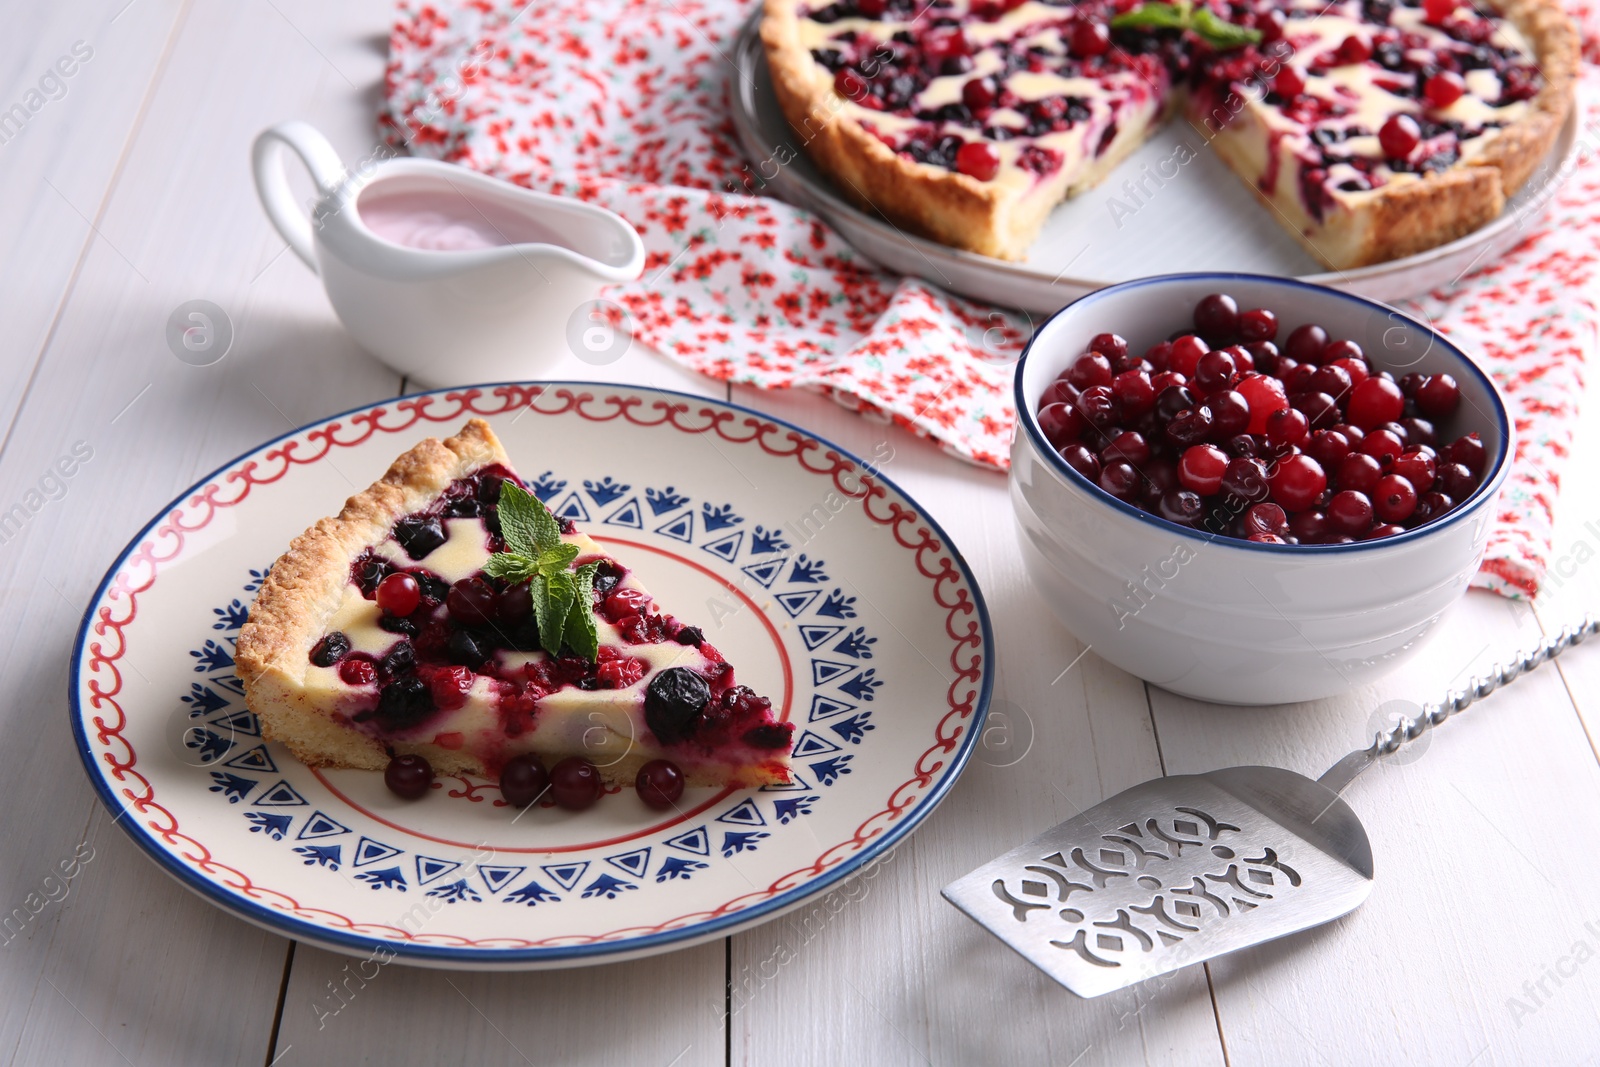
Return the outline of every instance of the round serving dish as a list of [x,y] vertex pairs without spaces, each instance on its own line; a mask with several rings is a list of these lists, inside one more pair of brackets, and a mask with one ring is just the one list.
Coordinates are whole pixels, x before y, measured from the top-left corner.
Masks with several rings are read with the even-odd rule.
[[[750,162],[746,179],[824,217],[851,245],[887,269],[922,278],[951,292],[1031,313],[1051,313],[1096,288],[1141,277],[1156,262],[1171,270],[1229,270],[1295,277],[1383,301],[1403,300],[1454,284],[1528,238],[1577,164],[1581,144],[1576,111],[1567,119],[1551,151],[1494,220],[1455,241],[1408,257],[1351,270],[1332,272],[1309,255],[1209,148],[1209,142],[1184,121],[1171,122],[1121,163],[1103,183],[1056,207],[1023,262],[1006,261],[956,249],[907,232],[881,216],[849,204],[804,153],[804,138],[791,129],[779,108],[759,32],[762,10],[758,7],[735,44],[732,61],[742,75],[731,83],[732,121]],[[1160,180],[1153,196],[1130,199],[1124,179],[1175,172],[1178,177]]]
[[[1154,277],[1104,288],[1063,309],[1035,332],[1014,379],[1019,428],[1013,445],[1010,485],[1025,565],[1042,596],[1069,630],[1104,659],[1154,684],[1198,699],[1235,704],[1273,704],[1320,698],[1373,680],[1411,655],[1448,606],[1463,594],[1479,565],[1514,450],[1513,432],[1504,402],[1490,378],[1458,348],[1425,325],[1367,299],[1295,280],[1242,274],[1205,273]],[[1333,337],[1356,340],[1375,367],[1396,373],[1451,373],[1460,385],[1462,403],[1450,427],[1451,436],[1477,431],[1490,457],[1479,487],[1446,516],[1383,540],[1342,545],[1261,545],[1176,525],[1114,499],[1067,465],[1046,440],[1035,415],[1043,389],[1075,360],[1095,333],[1119,332],[1139,351],[1188,326],[1195,302],[1212,292],[1228,292],[1244,307],[1267,307],[1279,314],[1281,339],[1302,323],[1320,322]]]

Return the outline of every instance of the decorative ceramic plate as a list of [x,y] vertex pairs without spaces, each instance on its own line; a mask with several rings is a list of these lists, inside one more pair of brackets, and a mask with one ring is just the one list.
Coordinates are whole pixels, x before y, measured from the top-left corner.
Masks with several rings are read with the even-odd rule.
[[1055,208],[1025,262],[1011,262],[962,251],[907,233],[882,217],[847,204],[811,162],[779,109],[760,38],[758,9],[736,42],[733,121],[756,175],[781,198],[824,216],[853,246],[886,268],[926,279],[950,291],[996,304],[1049,314],[1093,290],[1158,272],[1225,271],[1293,277],[1383,301],[1399,300],[1451,285],[1500,256],[1533,232],[1558,187],[1577,165],[1576,110],[1558,136],[1556,146],[1497,219],[1460,240],[1410,257],[1358,269],[1329,272],[1306,252],[1212,151],[1201,133],[1180,119],[1168,123],[1097,186]]
[[[694,944],[763,922],[854,875],[922,822],[956,781],[983,726],[994,663],[983,600],[965,563],[935,522],[873,467],[801,429],[739,407],[678,393],[576,382],[453,389],[380,403],[299,430],[230,463],[185,493],[133,539],[101,583],[74,646],[70,691],[75,736],[92,783],[123,829],[179,881],[232,913],[281,934],[351,954],[387,953],[414,964],[469,968],[535,968],[617,960]],[[294,536],[380,475],[394,458],[424,436],[453,433],[470,414],[487,418],[537,495],[618,552],[667,607],[698,624],[796,729],[793,784],[759,790],[689,790],[672,818],[649,810],[628,789],[581,813],[534,807],[516,819],[492,782],[445,777],[419,802],[391,796],[375,772],[309,769],[263,738],[233,670],[233,645],[266,570]]]

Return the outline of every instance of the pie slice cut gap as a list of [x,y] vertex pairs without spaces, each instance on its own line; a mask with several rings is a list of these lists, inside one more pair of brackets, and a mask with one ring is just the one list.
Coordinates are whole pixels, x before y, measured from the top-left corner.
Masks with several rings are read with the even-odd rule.
[[[236,659],[249,706],[262,720],[264,734],[309,765],[383,770],[393,755],[421,754],[438,773],[496,777],[507,760],[532,752],[548,765],[572,755],[594,762],[607,784],[632,784],[640,766],[656,758],[675,762],[689,785],[747,787],[788,782],[793,726],[777,718],[768,700],[734,681],[734,668],[697,629],[664,612],[625,561],[562,519],[559,542],[576,550],[567,573],[593,563],[590,605],[598,645],[591,659],[560,643],[554,655],[544,647],[528,585],[489,577],[484,570],[492,555],[506,550],[498,507],[506,485],[523,486],[487,422],[472,418],[454,438],[424,440],[398,458],[382,478],[298,537],[269,571],[240,635]],[[404,579],[379,587],[396,573],[412,576],[415,607]]]

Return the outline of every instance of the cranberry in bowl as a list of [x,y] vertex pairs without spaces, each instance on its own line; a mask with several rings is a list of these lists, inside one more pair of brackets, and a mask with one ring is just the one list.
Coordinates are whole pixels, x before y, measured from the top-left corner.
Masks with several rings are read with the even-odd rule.
[[1231,704],[1273,704],[1320,698],[1371,681],[1408,657],[1476,573],[1514,449],[1504,401],[1487,375],[1442,335],[1382,304],[1296,280],[1207,272],[1149,278],[1100,289],[1062,310],[1035,332],[1014,379],[1019,426],[1012,451],[1011,494],[1024,562],[1039,592],[1070,631],[1108,661],[1156,685],[1200,699]]

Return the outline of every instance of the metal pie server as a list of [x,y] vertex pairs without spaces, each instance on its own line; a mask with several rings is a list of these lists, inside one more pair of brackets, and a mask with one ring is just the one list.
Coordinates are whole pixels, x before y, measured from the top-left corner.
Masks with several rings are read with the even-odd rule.
[[1358,907],[1370,892],[1374,875],[1370,844],[1360,821],[1339,795],[1359,774],[1460,711],[1600,630],[1600,618],[1592,616],[1472,682],[1343,758],[1317,780],[1277,767],[1240,767],[1153,780],[1115,795],[943,888],[943,897],[1069,990],[1085,998],[1105,994],[1171,971],[1330,921]]

